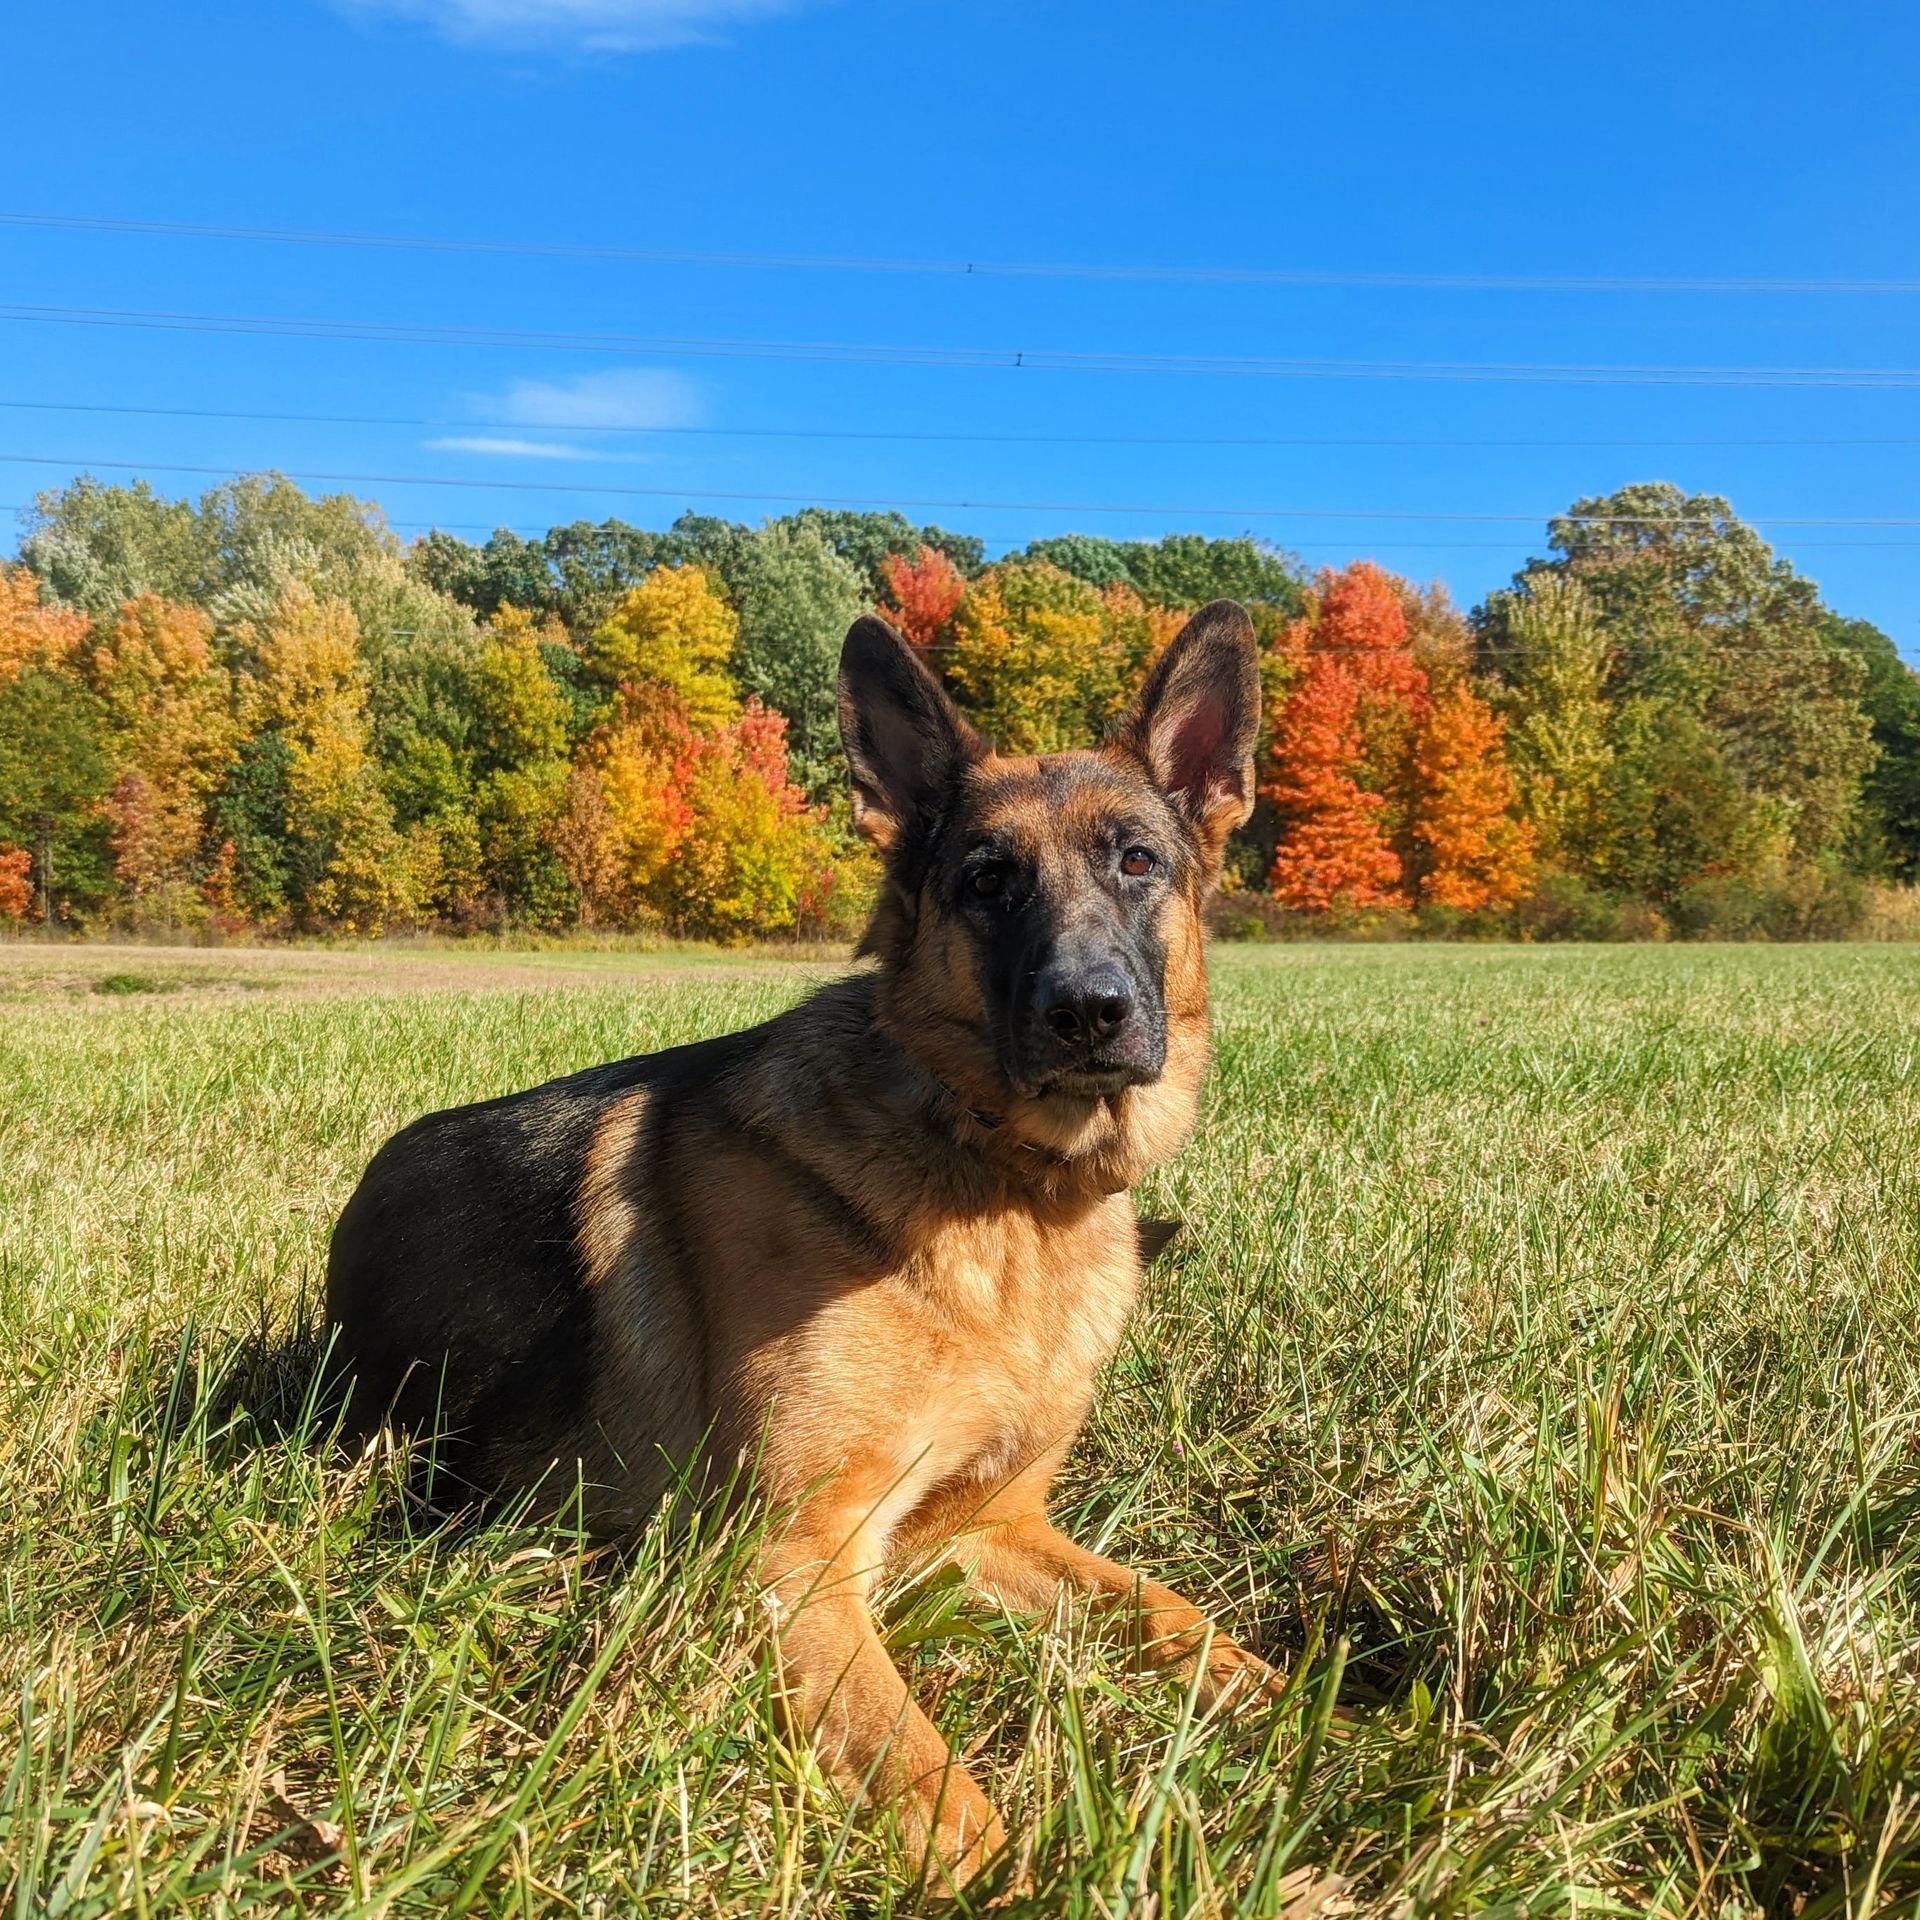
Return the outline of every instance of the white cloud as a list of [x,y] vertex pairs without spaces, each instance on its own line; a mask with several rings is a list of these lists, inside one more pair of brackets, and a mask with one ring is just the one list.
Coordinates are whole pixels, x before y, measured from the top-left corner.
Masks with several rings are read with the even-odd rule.
[[796,10],[810,0],[336,0],[347,11],[362,15],[388,15],[425,23],[456,44],[518,48],[561,48],[593,53],[629,53],[717,40],[731,26]]
[[[617,368],[587,373],[568,381],[519,380],[497,395],[467,394],[463,405],[477,424],[574,433],[695,425],[702,413],[697,385],[679,373],[664,369]],[[487,432],[439,437],[424,443],[429,449],[509,458],[632,463],[650,461],[654,455],[643,446],[637,449],[611,435],[586,442]]]
[[443,437],[424,442],[429,449],[522,458],[559,459],[599,458],[603,456],[590,450],[562,443],[509,437]]
[[500,417],[520,426],[545,428],[653,428],[696,424],[700,414],[700,394],[694,383],[678,372],[662,369],[620,368],[588,373],[565,382],[517,381],[498,400],[475,402],[475,412]]

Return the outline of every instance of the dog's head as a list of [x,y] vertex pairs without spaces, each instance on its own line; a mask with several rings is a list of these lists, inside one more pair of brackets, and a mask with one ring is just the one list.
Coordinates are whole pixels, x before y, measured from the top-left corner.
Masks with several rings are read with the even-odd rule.
[[1000,757],[975,733],[913,650],[879,618],[856,621],[842,651],[838,704],[858,826],[883,853],[886,883],[862,949],[882,958],[894,1028],[952,1086],[980,1107],[1046,1109],[1070,1128],[1076,1111],[1170,1079],[1196,1082],[1205,1047],[1200,909],[1218,873],[1227,837],[1251,810],[1259,686],[1253,630],[1243,609],[1225,600],[1201,609],[1168,648],[1102,748],[1033,758]]

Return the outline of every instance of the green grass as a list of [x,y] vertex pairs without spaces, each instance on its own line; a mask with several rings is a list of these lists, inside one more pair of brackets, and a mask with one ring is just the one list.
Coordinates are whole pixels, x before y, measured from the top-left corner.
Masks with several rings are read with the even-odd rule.
[[[1920,968],[1904,949],[1223,949],[1216,955],[1219,1062],[1200,1135],[1142,1200],[1190,1222],[1179,1256],[1157,1275],[1061,1489],[1072,1529],[1187,1588],[1298,1676],[1287,1705],[1240,1721],[1197,1717],[1177,1685],[1129,1677],[1081,1618],[1010,1619],[965,1608],[938,1583],[890,1595],[887,1630],[920,1695],[1011,1817],[1031,1871],[1013,1909],[1038,1914],[1920,1912]],[[0,953],[0,1736],[0,1876],[12,1914],[883,1914],[912,1907],[886,1833],[848,1818],[775,1721],[748,1531],[686,1514],[620,1557],[526,1525],[432,1528],[406,1504],[403,1461],[335,1459],[303,1413],[327,1229],[373,1146],[416,1112],[756,1019],[818,974],[597,956],[589,977],[550,981],[508,955],[331,991],[233,995],[174,955],[167,998],[73,995],[71,954]]]
[[178,991],[183,983],[176,980],[167,980],[144,974],[127,972],[116,972],[102,975],[93,982],[92,992],[105,995],[151,994]]

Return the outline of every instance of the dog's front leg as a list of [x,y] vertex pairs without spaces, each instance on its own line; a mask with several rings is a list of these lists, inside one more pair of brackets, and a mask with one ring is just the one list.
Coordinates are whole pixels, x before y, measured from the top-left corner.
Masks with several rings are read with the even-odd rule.
[[873,1625],[857,1532],[830,1545],[814,1530],[810,1537],[789,1535],[767,1558],[767,1590],[779,1616],[779,1653],[788,1710],[810,1737],[821,1763],[850,1800],[865,1799],[890,1808],[930,1882],[961,1885],[1004,1845],[1004,1830],[982,1790],[952,1755],[935,1727],[910,1696]]
[[1034,1611],[1052,1606],[1062,1590],[1083,1594],[1129,1619],[1133,1654],[1142,1667],[1171,1669],[1189,1677],[1204,1656],[1203,1703],[1239,1704],[1278,1696],[1284,1685],[1281,1675],[1218,1628],[1195,1606],[1168,1588],[1078,1545],[1037,1513],[999,1522],[982,1530],[971,1542],[977,1588],[1011,1608]]

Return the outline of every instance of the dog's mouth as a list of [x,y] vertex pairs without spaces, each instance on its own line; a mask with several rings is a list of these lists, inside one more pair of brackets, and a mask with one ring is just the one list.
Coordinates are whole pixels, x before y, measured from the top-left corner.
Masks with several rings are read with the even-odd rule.
[[1109,1098],[1130,1088],[1153,1084],[1161,1077],[1161,1070],[1130,1061],[1105,1062],[1093,1060],[1069,1068],[1055,1069],[1022,1085],[1019,1090],[1038,1100],[1057,1097],[1091,1100]]

